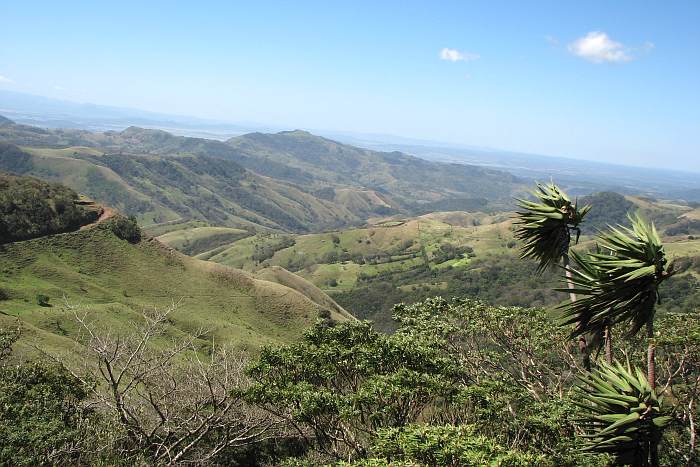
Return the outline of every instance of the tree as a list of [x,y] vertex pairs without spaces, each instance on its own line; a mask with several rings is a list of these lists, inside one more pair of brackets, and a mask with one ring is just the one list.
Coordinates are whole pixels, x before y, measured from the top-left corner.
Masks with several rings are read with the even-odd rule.
[[[517,199],[518,206],[524,210],[516,213],[516,226],[515,237],[525,242],[521,254],[521,258],[532,258],[538,262],[538,272],[560,264],[564,267],[570,292],[570,300],[573,304],[577,299],[571,279],[571,272],[569,264],[569,251],[573,232],[576,232],[576,242],[580,234],[579,225],[591,208],[589,204],[579,209],[576,202],[572,203],[568,197],[559,187],[552,183],[546,185],[538,183],[537,188],[532,194],[536,201]],[[590,359],[585,333],[577,333],[579,340],[579,347],[582,354],[585,368],[590,368]]]
[[654,451],[660,440],[663,429],[670,423],[671,417],[662,413],[660,399],[641,370],[632,368],[629,363],[625,366],[618,362],[612,365],[604,363],[594,372],[581,376],[580,399],[584,401],[577,404],[584,409],[580,421],[580,426],[587,430],[583,450],[613,454],[620,465],[648,465],[652,458],[651,465],[658,465],[657,455]]
[[249,370],[254,383],[248,391],[249,400],[289,423],[308,448],[314,448],[334,461],[365,458],[379,430],[385,428],[402,427],[420,420],[429,422],[432,408],[440,407],[453,401],[463,383],[460,367],[434,337],[399,334],[389,336],[375,331],[368,322],[351,322],[338,323],[319,322],[296,343],[280,348],[267,348],[262,351],[260,358]]
[[648,223],[638,216],[630,216],[631,228],[619,226],[599,235],[600,250],[607,251],[575,256],[576,263],[581,267],[571,280],[576,286],[576,292],[584,298],[564,305],[563,324],[577,323],[573,336],[587,333],[600,334],[605,328],[622,323],[628,325],[627,335],[634,336],[646,325],[648,342],[647,376],[653,390],[655,386],[654,345],[654,326],[655,306],[659,299],[658,286],[674,273],[672,268],[667,270],[664,249],[654,225]]
[[[633,388],[637,391],[641,410],[652,410],[651,402],[655,403],[653,410],[660,413],[660,401],[656,396],[655,340],[654,329],[655,307],[659,299],[658,285],[673,274],[673,270],[667,270],[664,249],[654,225],[646,222],[638,215],[630,218],[631,228],[619,226],[599,235],[600,249],[594,253],[573,256],[579,268],[571,279],[582,299],[564,305],[563,324],[577,323],[573,336],[587,334],[600,335],[604,332],[609,339],[609,331],[613,325],[624,324],[628,326],[627,335],[634,336],[646,325],[648,342],[646,379],[641,380],[639,371],[630,369],[626,373],[621,366],[604,365],[596,376],[587,376],[585,382],[599,389],[602,398],[615,399],[611,394]],[[589,431],[588,436],[598,440],[597,446],[604,446],[607,452],[613,452],[621,459],[626,459],[632,442],[636,447],[643,443],[644,464],[658,465],[658,444],[661,438],[658,434],[668,423],[659,423],[654,426],[653,436],[633,437],[628,432],[620,433],[619,428],[630,423],[630,429],[641,434],[639,423],[648,422],[639,412],[621,403],[631,403],[631,394],[619,394],[623,400],[615,404],[607,404],[587,398],[584,391],[584,397],[594,404],[588,407],[592,412],[584,416],[584,425]],[[615,421],[612,425],[606,426],[600,421]]]
[[189,462],[214,462],[233,450],[247,447],[271,436],[276,425],[272,419],[264,413],[244,403],[241,392],[246,388],[247,381],[243,372],[246,362],[242,355],[222,348],[210,347],[206,358],[196,344],[205,335],[202,331],[168,342],[164,325],[178,306],[174,304],[163,311],[144,312],[141,323],[131,333],[115,334],[100,331],[72,306],[76,319],[85,338],[85,369],[73,372],[74,377],[86,384],[93,380],[99,383],[88,386],[94,403],[113,418],[115,424],[127,440],[115,448],[124,456],[143,456],[154,463],[171,465]]

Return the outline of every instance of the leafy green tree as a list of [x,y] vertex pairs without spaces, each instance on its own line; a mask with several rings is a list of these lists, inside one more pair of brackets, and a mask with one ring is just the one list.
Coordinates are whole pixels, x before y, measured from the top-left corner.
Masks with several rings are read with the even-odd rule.
[[11,347],[18,337],[19,333],[0,330],[0,465],[26,466],[47,465],[67,465],[77,462],[81,455],[82,448],[87,440],[83,427],[89,414],[83,409],[82,404],[87,395],[84,386],[63,367],[39,361],[15,363],[8,359]]
[[248,392],[248,399],[288,422],[305,441],[310,448],[315,448],[334,459],[353,459],[366,457],[373,441],[381,428],[401,427],[421,420],[430,421],[430,409],[449,404],[454,400],[463,384],[462,369],[445,350],[440,341],[433,338],[402,334],[390,336],[375,331],[368,322],[349,322],[332,325],[320,322],[305,334],[300,342],[281,348],[267,348],[262,351],[259,361],[250,368],[250,375],[255,383]]

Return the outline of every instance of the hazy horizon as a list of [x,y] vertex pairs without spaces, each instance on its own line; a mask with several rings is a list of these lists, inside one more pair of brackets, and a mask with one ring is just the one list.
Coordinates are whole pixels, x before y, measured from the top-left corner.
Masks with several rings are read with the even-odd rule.
[[361,3],[345,6],[308,2],[291,5],[236,5],[212,2],[174,8],[165,3],[134,4],[124,1],[118,9],[97,5],[9,2],[0,7],[5,21],[0,37],[0,89],[66,100],[237,123],[248,122],[280,128],[300,128],[406,138],[632,166],[700,171],[700,97],[697,88],[700,3],[681,2],[641,8],[633,2],[603,3],[581,5],[457,3],[447,2],[441,6],[392,3]]

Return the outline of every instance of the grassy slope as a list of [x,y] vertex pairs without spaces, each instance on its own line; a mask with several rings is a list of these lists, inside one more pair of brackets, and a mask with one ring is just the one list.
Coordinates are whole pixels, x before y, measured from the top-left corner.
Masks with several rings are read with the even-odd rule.
[[159,236],[158,240],[186,254],[193,256],[246,237],[251,234],[246,230],[223,227],[217,227],[203,226],[190,229],[172,231]]
[[[180,307],[172,317],[168,331],[172,335],[204,328],[208,330],[203,346],[214,340],[220,343],[226,342],[242,348],[256,348],[264,344],[290,341],[317,318],[323,307],[296,291],[277,283],[258,279],[239,271],[188,257],[167,248],[155,240],[149,240],[133,245],[117,238],[105,227],[86,230],[5,245],[0,250],[0,284],[8,298],[0,302],[0,326],[13,326],[18,318],[23,330],[21,345],[25,350],[33,344],[52,351],[70,351],[78,337],[71,313],[63,305],[63,300],[91,311],[91,319],[114,332],[125,330],[138,318],[140,310],[150,307],[166,307],[174,301],[180,301]],[[39,307],[36,300],[37,293],[47,294],[51,299],[52,307]],[[341,320],[346,317],[333,310],[332,316]]]
[[24,147],[31,156],[30,168],[22,173],[62,183],[125,212],[137,214],[140,222],[146,226],[181,219],[201,219],[213,224],[234,227],[254,227],[279,230],[303,231],[313,228],[325,228],[359,222],[359,218],[348,209],[336,206],[330,201],[319,199],[291,185],[244,171],[233,162],[210,158],[198,160],[194,156],[172,157],[159,156],[105,155],[94,149],[86,150],[80,146],[61,149]]
[[470,198],[487,198],[494,201],[509,204],[511,193],[521,188],[517,179],[508,173],[475,166],[431,162],[398,152],[377,152],[343,144],[302,131],[288,131],[275,134],[254,133],[230,139],[227,143],[249,159],[260,164],[253,169],[265,171],[265,161],[281,162],[288,166],[301,170],[304,174],[311,174],[315,180],[369,188],[380,200],[392,205],[397,204],[406,207],[419,203],[436,201],[447,198],[463,199]]
[[[350,229],[334,232],[293,236],[296,244],[275,252],[271,258],[261,263],[252,260],[252,255],[268,246],[279,243],[279,236],[271,235],[250,236],[206,255],[213,261],[261,274],[271,266],[285,267],[339,299],[350,292],[382,283],[391,284],[406,292],[407,299],[416,290],[434,294],[472,292],[478,293],[497,301],[499,288],[505,303],[535,299],[540,306],[557,299],[548,289],[556,284],[556,277],[550,274],[546,279],[538,279],[529,263],[518,260],[519,249],[512,246],[514,240],[509,213],[490,215],[482,213],[440,212],[409,219],[376,219],[371,227]],[[639,209],[647,216],[655,219],[662,232],[665,225],[672,224],[690,208],[686,206],[629,197],[633,208]],[[670,259],[694,257],[700,254],[700,240],[681,236],[664,238]],[[463,254],[442,262],[440,251],[444,245],[470,246],[475,256],[471,258]],[[363,316],[362,303],[356,306],[350,296],[341,303],[354,313]],[[593,238],[584,235],[576,248],[585,249],[593,247]],[[475,277],[475,284],[461,288],[458,283]],[[429,271],[424,270],[427,256]],[[527,293],[516,291],[527,287]],[[621,211],[620,220],[626,219]]]

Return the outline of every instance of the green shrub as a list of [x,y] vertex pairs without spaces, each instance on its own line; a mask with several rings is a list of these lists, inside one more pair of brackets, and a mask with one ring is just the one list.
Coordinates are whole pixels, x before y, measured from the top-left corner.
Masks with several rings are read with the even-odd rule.
[[81,443],[89,443],[82,428],[90,415],[81,408],[87,394],[84,386],[62,366],[38,362],[27,362],[16,365],[6,359],[19,334],[0,329],[0,465],[25,466],[50,465],[76,465],[81,454]]
[[37,294],[36,297],[36,301],[39,306],[46,307],[50,307],[50,297],[44,294]]
[[141,231],[135,217],[131,216],[127,218],[122,216],[118,216],[109,221],[109,228],[117,237],[130,243],[138,243],[141,239]]

